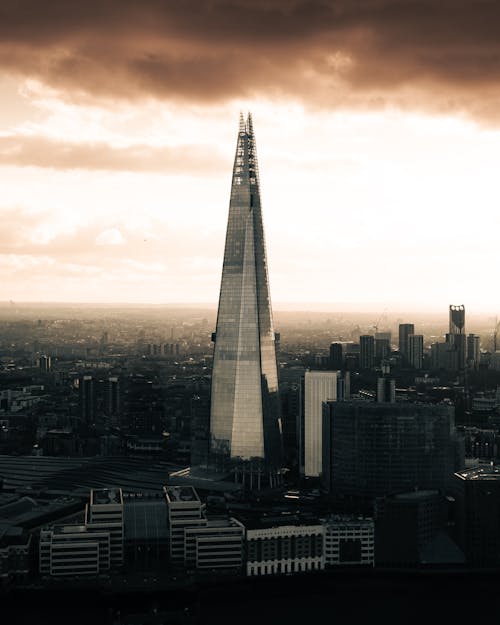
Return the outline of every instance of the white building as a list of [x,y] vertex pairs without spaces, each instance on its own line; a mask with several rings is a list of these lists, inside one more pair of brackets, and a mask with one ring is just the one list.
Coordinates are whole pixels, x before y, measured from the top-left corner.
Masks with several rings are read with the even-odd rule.
[[123,546],[124,538],[123,503],[123,497],[121,488],[116,488],[112,489],[107,489],[91,490],[90,498],[90,502],[86,509],[86,524],[87,528],[93,531],[108,531],[110,535],[110,561],[113,568],[122,566],[124,557],[123,554],[124,550]]
[[273,527],[247,528],[246,534],[247,548],[247,560],[246,571],[248,576],[252,576],[293,573],[324,569],[325,564],[324,553],[324,526],[319,524],[312,525],[280,525]]
[[306,371],[304,381],[303,435],[302,439],[304,470],[304,475],[308,477],[319,477],[322,471],[322,405],[324,401],[335,401],[337,397],[337,372],[331,371]]
[[172,561],[185,562],[185,529],[205,527],[207,523],[205,512],[205,505],[202,504],[196,491],[192,486],[168,486],[163,489],[165,494],[168,510],[169,548],[170,558]]
[[375,549],[374,528],[374,520],[367,518],[354,518],[346,516],[333,516],[324,520],[325,535],[324,552],[326,566],[343,565],[361,565],[374,566],[375,559],[374,554]]
[[110,531],[89,530],[85,525],[64,525],[53,527],[49,529],[42,529],[40,533],[39,554],[39,567],[41,575],[62,576],[89,575],[96,575],[110,569]]
[[197,527],[185,528],[185,564],[199,569],[213,569],[228,568],[241,569],[243,562],[243,548],[245,529],[241,523],[233,518],[209,519],[204,527]]

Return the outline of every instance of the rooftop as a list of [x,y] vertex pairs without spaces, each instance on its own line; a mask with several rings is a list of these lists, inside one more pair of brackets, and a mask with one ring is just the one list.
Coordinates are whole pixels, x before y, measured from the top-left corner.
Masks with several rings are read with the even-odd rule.
[[466,469],[454,474],[459,478],[465,480],[496,481],[500,481],[500,468],[495,466],[489,465],[485,466],[475,467],[468,469]]
[[121,504],[123,504],[122,492],[120,488],[113,489],[107,489],[91,490],[91,498],[90,496],[91,505]]
[[166,495],[168,503],[175,502],[201,502],[196,491],[192,486],[169,486],[164,488]]

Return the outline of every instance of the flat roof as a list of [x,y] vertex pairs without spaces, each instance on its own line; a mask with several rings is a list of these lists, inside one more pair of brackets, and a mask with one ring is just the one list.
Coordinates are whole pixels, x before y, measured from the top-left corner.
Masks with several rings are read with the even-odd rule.
[[193,486],[168,486],[164,488],[168,502],[200,502],[199,496]]
[[90,499],[91,505],[121,504],[123,504],[122,492],[120,488],[114,488],[116,489],[109,488],[111,489],[100,489],[96,490],[92,489]]
[[459,478],[465,480],[478,480],[483,481],[487,480],[492,481],[500,481],[500,468],[495,466],[488,465],[486,466],[474,467],[469,469],[465,469],[454,474]]

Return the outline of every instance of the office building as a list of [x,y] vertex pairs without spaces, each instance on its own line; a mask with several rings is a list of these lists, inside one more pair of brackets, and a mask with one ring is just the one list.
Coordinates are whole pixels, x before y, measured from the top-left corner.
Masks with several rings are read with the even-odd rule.
[[239,573],[243,565],[243,550],[245,535],[245,526],[234,518],[220,517],[207,520],[206,526],[185,527],[185,556],[184,563],[189,568],[214,570],[215,569],[232,569]]
[[409,348],[408,343],[408,339],[409,335],[415,334],[414,328],[414,324],[405,323],[407,324],[399,324],[399,351],[403,357],[403,362],[406,363],[408,355],[408,350]]
[[89,503],[86,507],[86,526],[89,530],[96,531],[100,530],[109,532],[110,536],[110,564],[112,568],[117,568],[123,565],[124,553],[124,529],[123,496],[122,491],[119,487],[114,489],[101,489],[91,490]]
[[413,369],[421,370],[423,366],[423,335],[410,334],[408,337],[408,350],[407,357],[408,363]]
[[376,500],[376,560],[378,565],[399,567],[406,566],[416,566],[420,564],[463,564],[464,556],[446,533],[449,503],[444,494],[436,490],[413,490],[408,492],[387,496]]
[[119,425],[119,416],[121,407],[120,396],[120,385],[119,378],[115,376],[108,378],[105,385],[105,406],[106,414],[111,417],[114,417],[114,421],[113,425]]
[[325,532],[324,537],[324,553],[326,566],[353,565],[374,566],[375,549],[374,526],[374,521],[370,518],[356,517],[344,515],[333,515],[323,520]]
[[236,464],[241,475],[246,470],[267,475],[273,484],[282,464],[282,448],[276,353],[261,207],[258,165],[252,120],[250,114],[245,122],[241,117],[234,165],[216,330],[215,338],[211,396],[211,455],[216,468],[227,469]]
[[194,528],[205,527],[207,523],[205,511],[205,506],[201,501],[195,489],[191,486],[169,486],[164,488],[168,511],[169,548],[171,561],[180,563],[185,561],[185,530]]
[[21,580],[29,575],[31,568],[31,562],[32,558],[31,549],[33,535],[20,527],[9,525],[0,526],[0,585],[14,579]]
[[470,333],[467,337],[467,364],[470,368],[474,369],[478,369],[480,361],[480,337]]
[[85,375],[79,378],[79,402],[80,416],[83,422],[90,426],[95,425],[96,394],[95,393],[95,382],[92,376],[88,375]]
[[331,343],[329,350],[329,366],[331,370],[340,370],[344,368],[343,347],[341,343]]
[[321,473],[322,459],[322,405],[324,401],[335,401],[337,397],[337,373],[332,371],[306,371],[304,378],[303,434],[301,456],[303,460],[303,474],[307,477],[319,477]]
[[370,369],[374,366],[375,358],[375,341],[373,335],[361,335],[360,338],[359,365],[361,369]]
[[377,379],[377,390],[376,401],[382,403],[395,403],[396,399],[396,392],[395,379],[387,375],[382,376]]
[[40,531],[39,556],[39,570],[42,575],[53,576],[71,576],[90,575],[94,576],[110,570],[110,532],[105,530],[90,529],[85,525],[58,525],[49,529],[45,528]]
[[449,332],[446,336],[446,341],[449,345],[451,350],[456,353],[456,362],[452,363],[454,369],[461,371],[465,368],[466,363],[467,351],[465,328],[465,309],[463,305],[450,305],[449,310]]
[[500,468],[490,465],[486,465],[460,471],[454,475],[453,492],[456,504],[457,539],[466,556],[467,562],[470,566],[484,568],[500,566]]
[[445,489],[451,481],[456,461],[456,437],[454,423],[454,408],[446,404],[422,404],[351,401],[347,402],[328,402],[324,405],[323,420],[323,465],[322,480],[325,488],[337,496],[356,498],[369,501],[375,497],[415,489]]
[[40,355],[38,359],[38,366],[41,372],[44,373],[48,373],[50,372],[52,368],[51,357],[47,355]]
[[324,525],[318,523],[304,524],[299,522],[294,525],[283,522],[260,522],[254,524],[246,523],[247,560],[246,568],[248,576],[270,575],[303,572],[324,569],[325,564],[324,551],[324,538],[325,530]]

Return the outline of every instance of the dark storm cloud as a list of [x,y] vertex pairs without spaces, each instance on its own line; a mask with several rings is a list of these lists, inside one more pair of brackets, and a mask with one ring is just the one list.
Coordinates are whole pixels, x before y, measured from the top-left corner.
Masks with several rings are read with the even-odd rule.
[[148,172],[160,172],[164,174],[199,174],[203,173],[212,174],[227,167],[225,160],[211,149],[207,149],[205,154],[201,146],[154,147],[146,145],[133,145],[122,148],[113,147],[105,143],[83,143],[67,142],[38,136],[10,135],[0,137],[0,165],[29,166],[67,170],[72,169]]
[[200,103],[257,95],[296,97],[317,106],[353,105],[376,106],[391,104],[467,110],[477,115],[495,116],[500,92],[500,4],[495,0],[339,0],[312,1],[180,0],[87,0],[83,2],[24,0],[3,0],[0,9],[0,64],[5,70],[35,77],[67,92],[73,98],[88,96],[118,98],[159,97]]

